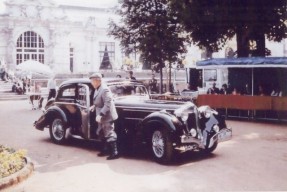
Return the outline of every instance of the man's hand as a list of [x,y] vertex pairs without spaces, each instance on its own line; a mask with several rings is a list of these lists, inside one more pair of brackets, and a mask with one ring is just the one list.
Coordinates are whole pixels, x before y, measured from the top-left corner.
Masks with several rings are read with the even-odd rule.
[[93,105],[88,109],[92,112],[94,112],[95,108],[95,105]]
[[101,123],[102,116],[98,115],[96,117],[96,122]]

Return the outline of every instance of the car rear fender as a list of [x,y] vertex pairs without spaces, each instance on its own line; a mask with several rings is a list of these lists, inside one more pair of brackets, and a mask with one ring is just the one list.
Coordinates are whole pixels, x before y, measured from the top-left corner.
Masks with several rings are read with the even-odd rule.
[[54,120],[53,119],[57,117],[62,119],[65,124],[68,124],[68,119],[65,113],[60,107],[56,106],[53,106],[49,108],[46,113],[47,117],[48,118],[50,123]]
[[61,108],[57,106],[53,106],[49,108],[35,123],[35,127],[39,130],[43,130],[44,128],[49,126],[56,117],[61,118],[66,125],[67,125],[68,121],[67,117]]

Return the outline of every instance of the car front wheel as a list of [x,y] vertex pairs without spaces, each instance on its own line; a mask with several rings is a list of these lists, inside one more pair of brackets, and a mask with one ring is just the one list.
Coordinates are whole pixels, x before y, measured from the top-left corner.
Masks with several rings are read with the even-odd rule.
[[203,151],[203,153],[208,154],[212,153],[217,147],[218,143],[217,140],[213,145],[213,146],[209,148],[205,148]]
[[66,138],[65,135],[66,137],[66,128],[64,127],[64,123],[62,119],[57,118],[55,119],[54,119],[52,123],[49,132],[50,130],[50,137],[53,142],[57,144],[63,144],[65,142]]
[[170,162],[172,158],[173,152],[172,144],[167,133],[164,130],[160,129],[156,129],[152,132],[151,137],[151,149],[153,156],[157,162],[164,164],[168,163]]

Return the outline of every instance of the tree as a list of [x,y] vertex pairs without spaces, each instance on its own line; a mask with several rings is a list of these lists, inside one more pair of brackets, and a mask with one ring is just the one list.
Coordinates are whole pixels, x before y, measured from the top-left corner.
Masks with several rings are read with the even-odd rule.
[[155,71],[160,73],[160,91],[162,94],[162,68],[165,67],[165,60],[170,63],[178,61],[181,54],[186,53],[186,43],[188,43],[188,38],[182,32],[182,26],[178,24],[177,20],[171,11],[168,0],[122,0],[121,7],[118,13],[121,17],[120,23],[111,22],[110,27],[109,34],[120,40],[120,43],[125,52],[129,54],[133,51],[141,52],[141,56],[145,63],[150,63],[152,67]]
[[100,69],[112,69],[112,65],[111,65],[108,53],[107,47],[106,45],[105,49],[102,61],[100,67]]
[[205,48],[214,52],[220,50],[226,43],[226,41],[232,38],[236,35],[237,47],[237,57],[246,57],[250,55],[255,56],[264,56],[270,54],[270,51],[266,49],[265,38],[278,42],[287,37],[287,29],[286,22],[287,16],[286,11],[287,5],[286,0],[214,0],[171,0],[171,6],[175,14],[185,27],[185,30],[190,33],[190,36],[194,44],[199,46],[201,48]]

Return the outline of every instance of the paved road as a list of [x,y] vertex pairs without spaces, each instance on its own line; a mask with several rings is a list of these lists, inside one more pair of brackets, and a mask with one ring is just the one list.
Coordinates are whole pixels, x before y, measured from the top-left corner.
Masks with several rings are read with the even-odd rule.
[[269,190],[287,190],[287,125],[280,125],[235,121],[228,121],[228,125],[233,127],[234,136],[232,140],[220,144],[213,155],[203,157],[198,154],[191,154],[179,156],[177,161],[168,166],[159,165],[148,158],[145,153],[132,154],[113,161],[107,161],[103,158],[97,157],[98,150],[94,143],[76,140],[65,146],[56,145],[50,142],[47,129],[43,132],[33,129],[32,123],[42,113],[38,111],[32,111],[27,101],[0,102],[0,115],[1,119],[0,130],[0,143],[19,149],[24,148],[28,150],[28,155],[35,163],[36,167],[32,176],[22,183],[5,191],[26,192],[74,192],[83,191],[87,192],[116,191],[134,192],[159,191],[183,192],[188,191],[236,191],[240,190],[249,191],[254,190],[258,191]]

